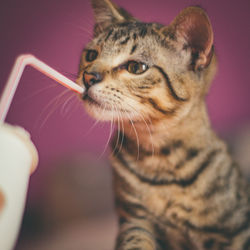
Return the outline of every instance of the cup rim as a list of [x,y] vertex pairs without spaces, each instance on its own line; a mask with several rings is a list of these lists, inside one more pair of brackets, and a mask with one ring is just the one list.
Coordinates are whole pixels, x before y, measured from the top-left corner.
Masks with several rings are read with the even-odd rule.
[[30,174],[32,174],[36,169],[39,161],[38,152],[35,146],[31,140],[31,137],[29,133],[23,128],[19,126],[12,125],[5,123],[1,125],[1,129],[2,128],[6,131],[15,135],[26,145],[31,155],[32,159],[31,165],[30,168]]

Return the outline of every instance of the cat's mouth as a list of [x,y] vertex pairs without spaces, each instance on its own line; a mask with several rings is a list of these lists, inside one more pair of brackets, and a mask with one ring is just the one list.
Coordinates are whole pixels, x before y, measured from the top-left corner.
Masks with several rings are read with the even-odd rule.
[[100,107],[102,106],[99,102],[95,100],[87,94],[85,94],[82,99],[85,101],[88,101],[90,104]]
[[113,111],[113,108],[111,106],[98,101],[89,95],[87,94],[85,94],[82,99],[87,102],[93,107],[95,107],[102,110]]
[[89,113],[99,118],[101,113],[105,121],[106,120],[112,120],[114,121],[116,117],[119,119],[123,119],[123,117],[126,121],[128,115],[131,112],[127,109],[122,107],[118,107],[121,105],[117,105],[111,104],[107,101],[103,100],[103,101],[98,100],[90,95],[91,94],[86,93],[82,98],[85,103],[86,101],[87,106],[87,110],[91,112]]

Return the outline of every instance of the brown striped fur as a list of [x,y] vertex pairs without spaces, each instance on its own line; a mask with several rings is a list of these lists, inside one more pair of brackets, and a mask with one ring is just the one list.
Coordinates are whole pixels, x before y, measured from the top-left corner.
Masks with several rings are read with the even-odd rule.
[[[141,23],[124,10],[108,0],[92,0],[96,21],[93,40],[84,49],[81,60],[78,83],[86,85],[87,91],[83,98],[86,109],[92,116],[99,120],[108,120],[117,123],[118,129],[112,143],[113,153],[111,157],[113,168],[115,200],[120,222],[120,227],[116,245],[116,250],[195,250],[218,249],[233,250],[250,250],[250,223],[249,186],[242,177],[239,169],[229,154],[226,146],[215,134],[211,128],[204,99],[216,70],[216,58],[213,46],[213,34],[210,22],[204,10],[198,7],[185,8],[170,25],[166,26],[155,23]],[[130,74],[127,67],[129,61],[143,62],[148,67],[142,74]],[[91,55],[90,49],[95,51]]]

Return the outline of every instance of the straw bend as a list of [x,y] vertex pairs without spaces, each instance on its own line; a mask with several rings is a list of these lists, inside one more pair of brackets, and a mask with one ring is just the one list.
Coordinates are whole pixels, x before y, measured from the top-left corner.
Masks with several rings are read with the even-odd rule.
[[53,79],[64,86],[80,94],[84,92],[84,88],[78,85],[66,77],[38,59],[34,56],[30,54],[22,54],[17,58],[9,77],[0,100],[0,122],[4,121],[8,111],[14,95],[20,79],[26,65],[29,65],[33,67],[44,74]]

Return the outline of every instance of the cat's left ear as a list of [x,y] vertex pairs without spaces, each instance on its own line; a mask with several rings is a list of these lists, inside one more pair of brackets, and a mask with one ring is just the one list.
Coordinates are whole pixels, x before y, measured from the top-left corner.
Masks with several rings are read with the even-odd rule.
[[190,65],[191,69],[196,71],[207,67],[210,63],[213,53],[213,32],[211,24],[209,19],[206,13],[202,8],[198,7],[188,7],[181,12],[174,20],[170,26],[171,33],[172,31],[178,42],[183,49],[191,51],[191,60]]
[[96,22],[94,30],[95,35],[104,30],[113,24],[117,23],[121,23],[129,21],[135,21],[135,19],[125,10],[119,7],[115,4],[109,0],[91,0],[92,7],[94,11],[95,20]]

